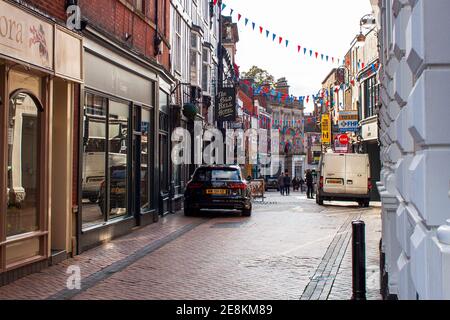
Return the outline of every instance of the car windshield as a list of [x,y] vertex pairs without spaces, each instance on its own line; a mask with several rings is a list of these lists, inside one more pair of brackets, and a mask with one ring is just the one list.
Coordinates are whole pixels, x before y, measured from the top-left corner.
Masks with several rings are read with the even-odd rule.
[[201,182],[224,181],[239,181],[241,180],[239,171],[235,169],[199,169],[196,173],[194,177],[194,181]]

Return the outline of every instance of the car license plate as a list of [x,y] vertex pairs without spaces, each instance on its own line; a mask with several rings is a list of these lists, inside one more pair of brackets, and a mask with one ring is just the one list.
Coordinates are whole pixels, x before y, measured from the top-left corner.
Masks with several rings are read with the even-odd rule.
[[223,189],[207,189],[206,192],[206,194],[211,195],[225,195],[227,194],[227,190]]
[[342,185],[343,183],[342,179],[327,179],[327,184],[332,185]]

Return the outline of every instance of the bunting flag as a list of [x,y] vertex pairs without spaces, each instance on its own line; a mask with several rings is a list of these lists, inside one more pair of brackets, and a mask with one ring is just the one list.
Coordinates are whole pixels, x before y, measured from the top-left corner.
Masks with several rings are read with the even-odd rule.
[[[333,56],[327,55],[323,53],[317,51],[309,50],[311,57],[315,56],[316,60],[319,61],[335,64],[337,62],[339,66],[341,64],[341,59],[337,59]],[[303,54],[306,55],[308,50],[299,43],[297,47],[297,52],[300,53],[302,46],[303,48]],[[264,30],[266,30],[266,38],[269,38],[270,31],[269,31],[262,26],[259,27],[260,34],[263,34]],[[233,13],[235,13],[235,9],[229,8],[229,15],[233,17]],[[242,19],[243,15],[238,12],[237,17],[238,23]],[[283,41],[284,36],[278,36],[280,45]],[[254,31],[256,27],[256,23],[252,21],[252,30]],[[222,11],[224,11],[227,6],[226,4],[222,2]],[[245,26],[247,26],[249,19],[245,17]],[[272,41],[274,42],[277,36],[274,32]],[[289,41],[285,39],[286,49],[289,45]],[[219,3],[218,0],[213,0],[213,4],[216,5]],[[345,57],[342,62],[346,62]],[[363,62],[363,70],[365,65]],[[318,58],[320,54],[321,59]],[[359,69],[360,67],[362,65],[359,65]]]

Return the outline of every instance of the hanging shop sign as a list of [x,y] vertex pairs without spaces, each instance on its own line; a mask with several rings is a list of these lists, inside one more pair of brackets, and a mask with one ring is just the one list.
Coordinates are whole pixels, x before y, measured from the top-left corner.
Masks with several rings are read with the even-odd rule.
[[322,144],[331,144],[331,123],[329,114],[323,114],[322,117],[321,125],[322,133]]
[[219,92],[217,96],[217,116],[220,121],[227,121],[234,122],[236,119],[236,91],[234,87],[232,88],[222,88]]

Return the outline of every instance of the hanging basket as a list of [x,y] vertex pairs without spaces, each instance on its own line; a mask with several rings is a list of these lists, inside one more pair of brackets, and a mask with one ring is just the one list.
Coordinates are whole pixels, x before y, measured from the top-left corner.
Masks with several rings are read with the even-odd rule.
[[186,103],[183,107],[183,115],[190,120],[194,120],[196,116],[198,113],[198,109],[196,105],[191,103]]

